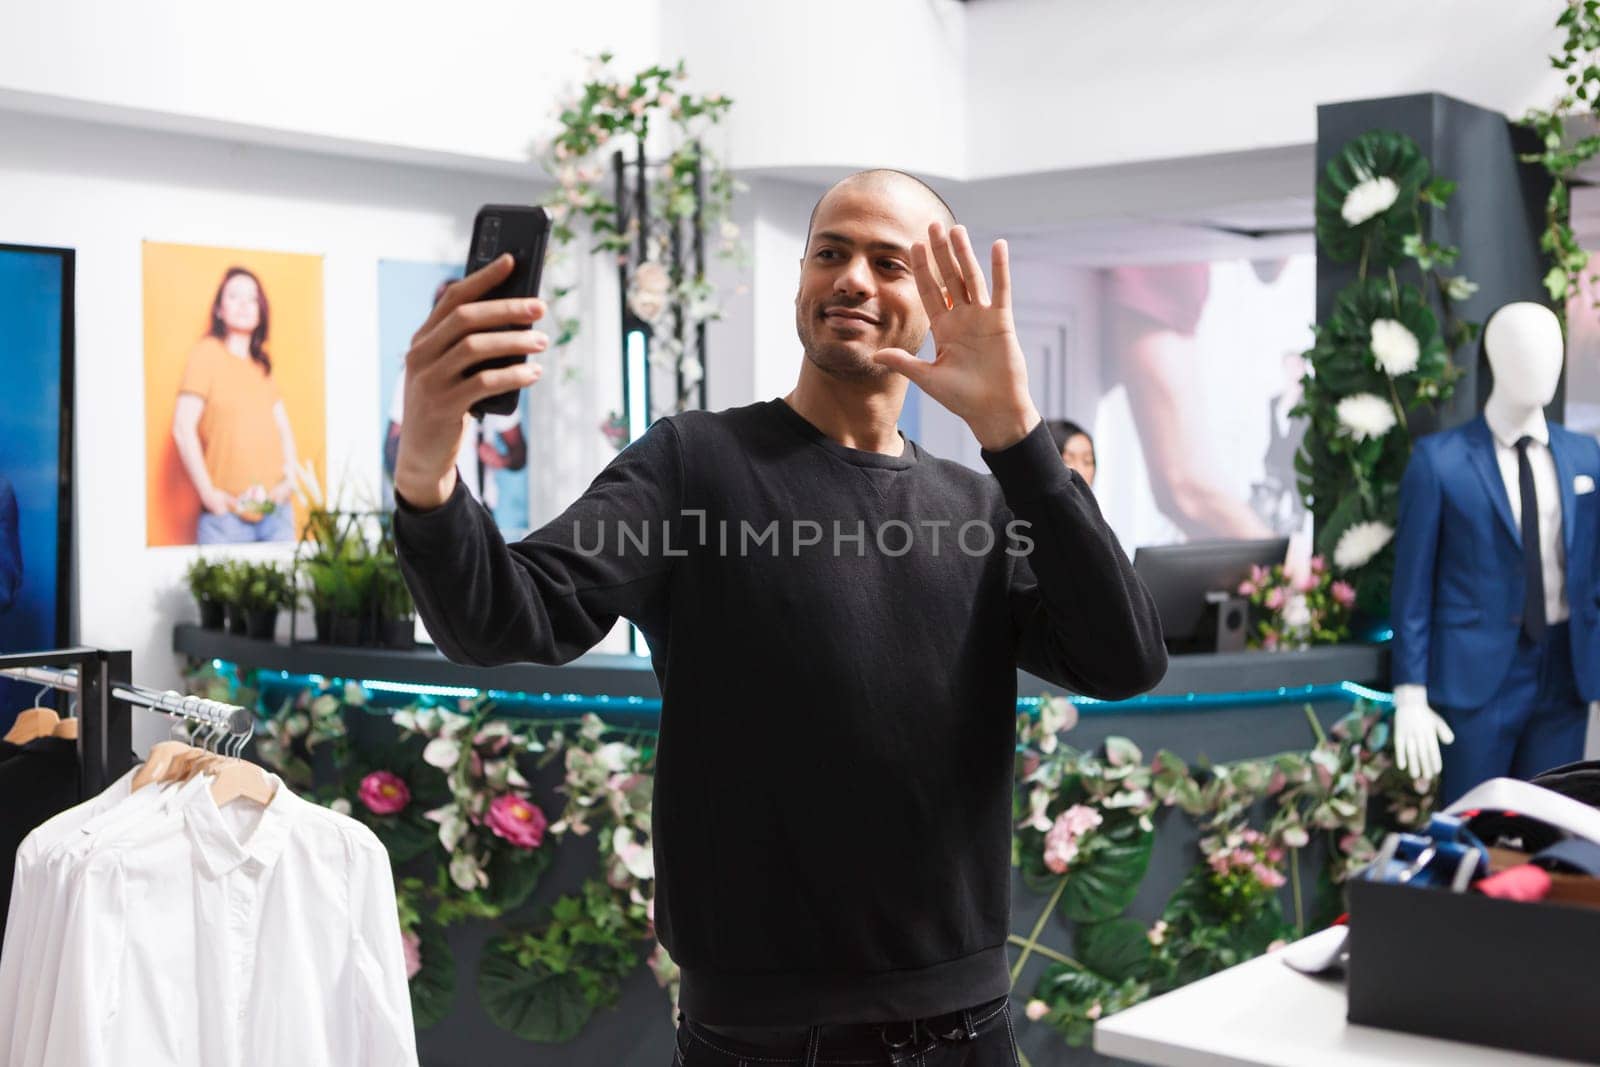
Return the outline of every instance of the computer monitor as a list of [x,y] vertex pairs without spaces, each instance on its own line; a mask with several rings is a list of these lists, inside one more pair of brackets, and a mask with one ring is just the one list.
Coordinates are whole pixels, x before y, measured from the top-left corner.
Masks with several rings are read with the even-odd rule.
[[1239,585],[1249,576],[1253,565],[1268,567],[1285,562],[1289,543],[1287,538],[1257,540],[1219,540],[1137,548],[1133,567],[1154,598],[1167,646],[1172,652],[1215,651],[1215,631],[1207,633],[1207,593],[1222,592],[1235,596]]

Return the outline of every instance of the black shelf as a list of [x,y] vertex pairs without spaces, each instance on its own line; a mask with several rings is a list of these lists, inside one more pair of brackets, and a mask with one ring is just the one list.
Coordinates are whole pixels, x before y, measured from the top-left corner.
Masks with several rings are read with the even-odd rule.
[[174,628],[173,651],[198,658],[222,660],[247,667],[280,670],[291,673],[425,685],[454,686],[536,694],[553,693],[659,698],[659,686],[648,659],[632,655],[589,653],[566,665],[517,664],[495,667],[470,667],[451,662],[429,645],[406,650],[325,645],[313,642],[282,643],[239,636],[181,623]]

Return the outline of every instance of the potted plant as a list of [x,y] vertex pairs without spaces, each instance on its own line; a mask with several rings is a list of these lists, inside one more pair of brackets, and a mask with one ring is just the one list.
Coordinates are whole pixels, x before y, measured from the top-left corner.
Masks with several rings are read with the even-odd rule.
[[391,556],[380,556],[372,578],[372,600],[376,616],[378,643],[387,648],[406,649],[414,648],[414,604],[396,560]]
[[255,639],[272,640],[275,635],[277,618],[280,610],[293,607],[297,599],[290,575],[271,561],[252,565],[246,563],[240,599],[247,620],[247,635]]
[[227,633],[242,636],[247,633],[247,621],[246,610],[242,600],[245,586],[248,581],[250,565],[243,560],[229,560],[219,565],[218,590],[226,608]]
[[189,566],[185,575],[188,587],[199,608],[201,626],[205,629],[219,631],[223,629],[225,624],[226,602],[222,587],[224,564],[207,560],[202,556],[196,558]]

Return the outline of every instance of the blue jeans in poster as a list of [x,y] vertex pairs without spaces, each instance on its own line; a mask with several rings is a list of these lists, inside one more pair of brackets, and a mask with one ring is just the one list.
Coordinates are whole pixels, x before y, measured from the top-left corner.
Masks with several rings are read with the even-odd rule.
[[232,513],[216,514],[202,511],[197,524],[196,545],[235,544],[266,542],[282,542],[295,540],[291,507],[279,507],[257,523],[250,523]]
[[796,1028],[789,1043],[749,1043],[730,1038],[679,1013],[672,1064],[676,1067],[768,1067],[788,1064],[797,1067],[823,1067],[846,1064],[915,1067],[1017,1067],[1019,1060],[1009,1012],[1009,999],[1004,997],[932,1018],[890,1023],[863,1023]]

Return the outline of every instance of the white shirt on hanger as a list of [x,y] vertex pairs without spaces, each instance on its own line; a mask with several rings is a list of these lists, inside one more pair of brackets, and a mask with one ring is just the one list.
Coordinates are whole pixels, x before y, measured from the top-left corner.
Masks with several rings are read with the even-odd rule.
[[1563,519],[1559,479],[1549,447],[1549,429],[1542,411],[1537,409],[1521,425],[1508,425],[1491,408],[1484,413],[1494,439],[1496,458],[1509,501],[1512,518],[1520,534],[1522,507],[1517,442],[1525,435],[1533,439],[1527,450],[1538,505],[1539,535],[1547,623],[1554,624],[1569,619],[1569,610],[1565,585],[1565,553],[1562,526]]
[[208,787],[190,791],[171,809],[178,815],[162,833],[98,842],[74,867],[42,1067],[92,1067],[138,1061],[189,1067],[354,1067],[416,1064],[415,1038],[388,852],[366,826],[299,798],[274,775],[276,794],[269,805],[231,804],[219,810]]

